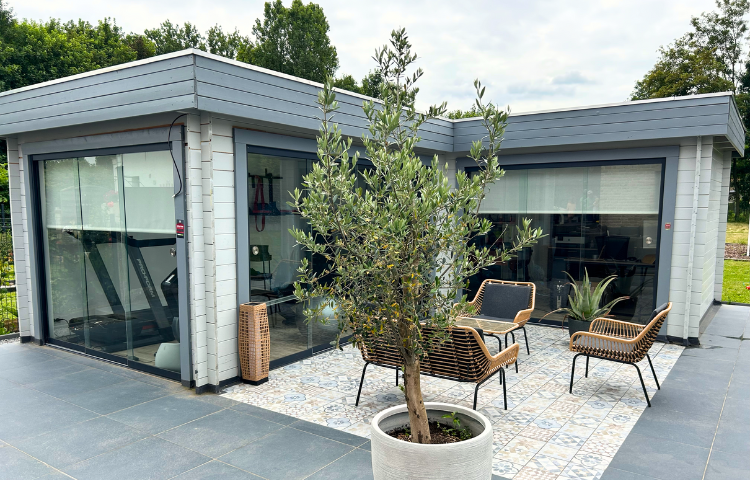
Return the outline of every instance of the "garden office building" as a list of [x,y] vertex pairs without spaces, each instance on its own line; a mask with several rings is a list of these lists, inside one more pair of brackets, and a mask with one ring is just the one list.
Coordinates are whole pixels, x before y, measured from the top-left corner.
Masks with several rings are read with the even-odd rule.
[[[316,100],[319,84],[194,50],[187,50],[0,93],[0,137],[7,139],[19,321],[22,341],[61,346],[183,382],[199,391],[213,390],[238,379],[238,305],[252,300],[268,302],[272,369],[329,348],[338,326],[306,323],[292,292],[298,265],[305,255],[287,230],[306,227],[299,214],[288,206],[289,197],[316,160],[316,136],[319,124]],[[491,188],[480,212],[494,224],[491,232],[477,242],[498,247],[509,241],[520,219],[527,217],[548,236],[513,260],[490,267],[469,281],[470,299],[484,278],[532,281],[537,287],[535,319],[567,303],[566,271],[579,280],[586,270],[595,281],[612,274],[619,276],[606,295],[631,297],[612,312],[621,319],[644,323],[655,306],[671,300],[675,304],[660,334],[673,340],[695,342],[711,303],[720,300],[731,158],[743,154],[744,132],[732,94],[719,93],[510,115],[500,160],[507,174]],[[479,119],[436,119],[423,126],[418,154],[444,161],[452,175],[461,170],[471,174],[478,168],[466,157],[472,142],[484,134]],[[357,146],[366,128],[361,95],[340,91],[336,121]]]

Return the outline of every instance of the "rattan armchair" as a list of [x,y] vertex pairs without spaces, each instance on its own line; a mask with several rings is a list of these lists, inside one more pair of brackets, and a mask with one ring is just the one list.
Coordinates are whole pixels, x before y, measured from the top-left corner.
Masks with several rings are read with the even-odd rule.
[[[449,329],[450,341],[441,343],[435,338],[434,343],[420,363],[420,374],[462,382],[476,383],[473,406],[476,410],[478,388],[499,371],[499,381],[503,385],[504,405],[507,411],[505,367],[516,364],[516,370],[519,345],[515,343],[493,356],[487,348],[479,333],[474,328],[457,326]],[[396,347],[388,344],[383,337],[371,337],[358,344],[365,364],[363,369],[355,406],[358,405],[367,368],[369,364],[396,369],[396,386],[399,382],[399,370],[403,365],[402,356]],[[423,327],[422,336],[429,337],[433,332],[431,328]]]
[[[505,335],[506,346],[510,344],[508,340],[508,334],[512,335],[512,343],[515,343],[515,330],[523,330],[526,349],[530,356],[530,350],[525,325],[530,318],[535,306],[535,299],[536,285],[531,282],[520,282],[491,279],[485,279],[481,284],[475,298],[467,304],[473,306],[476,313],[471,315],[458,315],[456,323],[458,325],[482,329],[485,335],[495,337],[499,344],[499,350],[502,350],[502,342],[499,335]],[[501,286],[505,289],[513,289],[519,286],[518,292],[520,296],[509,309],[505,308],[499,310],[483,308],[489,285],[496,286]]]
[[650,408],[651,404],[640,369],[637,364],[646,357],[659,390],[660,386],[652,362],[648,353],[665,319],[672,307],[671,301],[654,310],[648,324],[644,325],[620,321],[609,318],[597,318],[592,322],[588,332],[575,332],[570,339],[570,351],[578,352],[573,358],[569,391],[572,393],[576,359],[580,356],[586,356],[586,365],[585,376],[588,377],[588,366],[590,357],[633,365],[637,370],[646,400]]

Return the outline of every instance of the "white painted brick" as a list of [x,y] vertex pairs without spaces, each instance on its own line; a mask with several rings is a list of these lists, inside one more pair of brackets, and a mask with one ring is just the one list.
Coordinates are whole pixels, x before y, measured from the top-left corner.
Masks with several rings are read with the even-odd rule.
[[234,219],[220,219],[216,218],[214,222],[214,229],[216,235],[229,234],[234,237],[236,230],[236,223]]
[[222,250],[217,250],[215,257],[215,263],[218,267],[218,265],[234,265],[236,262],[236,249],[224,249]]
[[215,152],[234,154],[233,142],[231,136],[221,136],[214,134],[211,142],[212,150]]
[[213,173],[213,181],[215,187],[221,186],[226,187],[234,187],[234,172],[228,171],[217,170],[215,169]]
[[236,279],[236,270],[234,265],[216,265],[216,278],[224,280]]
[[[220,170],[227,171],[234,171],[234,158],[233,154],[218,152],[213,152],[213,161],[214,175]],[[234,177],[234,174],[231,175]]]
[[235,237],[234,233],[228,234],[220,234],[216,230],[215,237],[215,247],[217,251],[220,250],[235,249],[236,245],[235,244],[236,237]]
[[219,203],[227,203],[234,204],[234,187],[218,186],[214,185],[213,192],[214,202]]

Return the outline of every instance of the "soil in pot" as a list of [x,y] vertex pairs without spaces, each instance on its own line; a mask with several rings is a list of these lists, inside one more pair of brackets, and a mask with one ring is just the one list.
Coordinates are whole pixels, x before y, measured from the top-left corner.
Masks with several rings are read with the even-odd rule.
[[[429,425],[432,444],[449,444],[471,439],[474,436],[469,428],[454,428],[444,425],[437,421],[428,421]],[[394,438],[404,441],[411,442],[411,436],[408,425],[386,432],[386,434]]]

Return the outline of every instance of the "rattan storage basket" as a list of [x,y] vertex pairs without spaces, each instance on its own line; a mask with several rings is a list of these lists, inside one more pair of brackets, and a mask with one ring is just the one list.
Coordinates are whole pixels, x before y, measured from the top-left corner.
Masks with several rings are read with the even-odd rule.
[[263,383],[268,380],[270,353],[270,340],[267,308],[265,303],[252,303],[241,304],[239,310],[239,330],[238,334],[241,371],[243,381],[256,385]]

